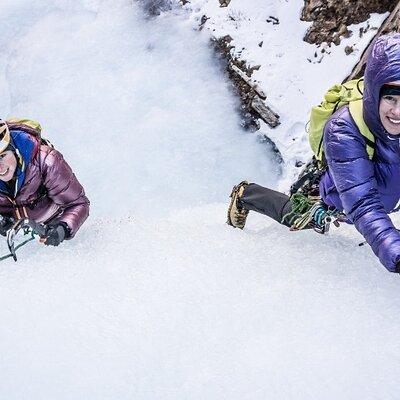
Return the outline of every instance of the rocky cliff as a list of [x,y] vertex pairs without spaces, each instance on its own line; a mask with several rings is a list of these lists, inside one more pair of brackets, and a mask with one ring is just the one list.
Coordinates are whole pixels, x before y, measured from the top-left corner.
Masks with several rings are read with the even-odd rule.
[[349,25],[355,24],[366,21],[370,16],[371,13],[383,13],[392,11],[396,5],[398,1],[390,0],[344,0],[340,1],[334,0],[305,0],[305,4],[300,18],[305,21],[312,21],[313,25],[309,29],[305,35],[304,40],[309,43],[321,44],[323,42],[339,44],[342,37],[349,37],[352,33],[348,28]]

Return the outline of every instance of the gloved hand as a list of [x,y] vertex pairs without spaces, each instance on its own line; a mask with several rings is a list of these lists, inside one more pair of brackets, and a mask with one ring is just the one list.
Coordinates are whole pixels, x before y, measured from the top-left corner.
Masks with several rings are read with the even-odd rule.
[[14,221],[11,217],[5,216],[1,216],[0,214],[0,233],[2,236],[6,236],[7,232],[12,226],[14,222]]
[[69,232],[67,227],[65,223],[58,223],[53,225],[49,225],[49,229],[45,238],[43,238],[43,243],[46,245],[57,246],[65,239]]

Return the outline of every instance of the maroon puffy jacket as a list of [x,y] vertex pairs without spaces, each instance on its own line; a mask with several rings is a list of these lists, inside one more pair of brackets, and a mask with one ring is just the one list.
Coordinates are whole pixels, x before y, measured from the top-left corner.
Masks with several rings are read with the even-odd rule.
[[67,224],[70,232],[67,238],[72,238],[89,215],[89,207],[90,203],[81,185],[60,152],[46,145],[40,144],[36,138],[30,137],[35,143],[35,149],[31,159],[25,169],[25,180],[14,198],[0,192],[0,214],[12,216],[16,219],[28,218],[41,223],[47,223],[55,219]]

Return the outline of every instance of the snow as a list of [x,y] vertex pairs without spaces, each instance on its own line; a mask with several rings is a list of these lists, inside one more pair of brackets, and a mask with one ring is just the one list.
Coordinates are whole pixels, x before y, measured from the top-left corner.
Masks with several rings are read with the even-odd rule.
[[[137,4],[130,1],[18,1],[4,0],[0,6],[0,47],[3,56],[0,63],[1,107],[5,116],[18,115],[39,119],[55,146],[62,151],[85,186],[92,203],[91,215],[74,240],[52,249],[31,243],[20,250],[18,263],[8,260],[0,264],[0,397],[8,399],[233,399],[394,399],[399,396],[395,377],[400,373],[398,276],[387,273],[367,246],[358,247],[363,238],[351,227],[341,227],[325,237],[311,232],[292,233],[264,217],[252,213],[244,232],[225,225],[226,204],[232,185],[245,178],[273,187],[278,185],[280,166],[275,164],[270,148],[257,142],[257,135],[242,132],[230,88],[208,45],[209,31],[194,31],[192,16],[177,7],[155,19],[147,18]],[[280,18],[291,20],[286,37],[299,38],[272,68],[269,83],[276,80],[275,89],[288,73],[296,87],[274,92],[277,107],[284,119],[280,132],[297,123],[303,125],[306,102],[327,84],[323,78],[299,103],[291,91],[308,80],[308,66],[323,76],[328,63],[315,64],[297,61],[313,53],[297,34],[306,26],[294,18],[285,2],[264,2],[259,14],[281,10]],[[352,64],[335,48],[330,55],[343,63],[336,79]],[[272,46],[284,48],[277,33],[266,31]],[[301,68],[297,82],[295,78],[295,66]]]
[[[303,42],[304,34],[311,23],[299,21],[304,0],[255,0],[249,1],[231,0],[228,7],[220,8],[218,0],[191,0],[185,7],[194,26],[199,26],[203,14],[209,17],[204,26],[214,36],[219,37],[229,35],[233,38],[233,54],[252,66],[261,65],[260,69],[255,71],[252,76],[260,85],[267,95],[267,104],[281,116],[281,126],[271,130],[262,120],[261,131],[274,141],[281,153],[284,161],[283,174],[279,183],[279,189],[287,191],[301,169],[295,167],[298,161],[306,162],[312,157],[306,135],[306,125],[311,106],[321,103],[325,91],[334,84],[342,81],[350,72],[366,46],[375,34],[377,29],[388,14],[373,14],[369,21],[348,27],[354,34],[349,38],[343,39],[340,46],[329,47],[325,44],[319,47]],[[355,51],[349,56],[344,56],[345,46],[352,46]],[[360,39],[359,30],[368,26],[369,30]],[[278,20],[279,24],[268,22],[272,16]],[[263,41],[262,47],[258,46]]]

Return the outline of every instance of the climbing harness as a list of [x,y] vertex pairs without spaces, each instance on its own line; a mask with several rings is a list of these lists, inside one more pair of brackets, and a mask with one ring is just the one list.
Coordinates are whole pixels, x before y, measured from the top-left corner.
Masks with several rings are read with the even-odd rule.
[[298,193],[304,194],[306,196],[310,196],[315,197],[319,196],[319,183],[322,176],[326,170],[326,164],[322,165],[317,160],[314,156],[305,166],[299,175],[298,179],[292,185],[290,189],[290,194],[291,196]]
[[326,171],[326,163],[321,163],[314,156],[305,166],[296,182],[291,186],[290,193],[290,199],[292,206],[292,210],[283,217],[282,222],[286,222],[290,227],[291,230],[299,230],[312,228],[317,232],[323,234],[329,231],[330,225],[332,222],[335,226],[339,226],[339,222],[345,220],[345,215],[334,208],[327,205],[322,201],[319,192],[319,184],[322,176]]
[[[1,257],[0,256],[0,261],[4,260],[11,257],[17,262],[17,258],[16,251],[23,246],[29,242],[35,239],[36,236],[45,237],[48,231],[48,227],[44,225],[28,219],[18,219],[13,225],[7,233],[7,243],[10,253]],[[23,235],[30,235],[30,237],[22,242],[16,246],[14,240],[17,235],[22,229]]]
[[295,231],[310,228],[314,229],[318,233],[324,234],[329,231],[331,222],[338,227],[340,221],[343,221],[344,214],[340,213],[335,209],[326,205],[320,198],[319,196],[307,196],[301,193],[296,193],[291,196],[292,210],[282,218],[290,225],[290,230]]

